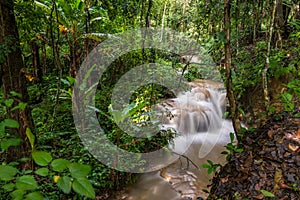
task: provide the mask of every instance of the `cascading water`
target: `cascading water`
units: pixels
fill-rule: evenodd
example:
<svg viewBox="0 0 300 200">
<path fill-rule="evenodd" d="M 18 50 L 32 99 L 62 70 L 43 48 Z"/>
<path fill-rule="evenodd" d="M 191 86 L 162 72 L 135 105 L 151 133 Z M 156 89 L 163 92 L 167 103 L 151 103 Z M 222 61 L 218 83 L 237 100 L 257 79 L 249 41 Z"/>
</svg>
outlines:
<svg viewBox="0 0 300 200">
<path fill-rule="evenodd" d="M 207 195 L 203 190 L 206 190 L 212 176 L 208 174 L 206 169 L 200 167 L 209 160 L 215 163 L 224 164 L 226 158 L 220 153 L 225 150 L 225 145 L 230 142 L 229 132 L 233 132 L 232 123 L 222 118 L 225 110 L 226 95 L 224 91 L 220 91 L 221 85 L 215 82 L 197 80 L 190 84 L 191 90 L 181 94 L 176 98 L 166 101 L 160 105 L 160 110 L 164 110 L 166 114 L 162 116 L 164 124 L 161 128 L 164 129 L 173 128 L 180 134 L 174 140 L 173 144 L 168 147 L 173 151 L 179 154 L 184 154 L 176 162 L 156 172 L 147 173 L 140 176 L 138 182 L 128 188 L 128 192 L 118 199 L 135 200 L 168 200 L 197 199 L 197 197 L 201 197 L 205 199 Z M 170 119 L 170 115 L 174 116 Z"/>
</svg>

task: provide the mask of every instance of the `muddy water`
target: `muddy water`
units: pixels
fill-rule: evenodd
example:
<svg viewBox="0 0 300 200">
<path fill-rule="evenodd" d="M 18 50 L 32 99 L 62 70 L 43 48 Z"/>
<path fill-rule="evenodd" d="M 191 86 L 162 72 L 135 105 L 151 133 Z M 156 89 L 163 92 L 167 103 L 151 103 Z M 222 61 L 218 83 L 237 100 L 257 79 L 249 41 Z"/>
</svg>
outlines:
<svg viewBox="0 0 300 200">
<path fill-rule="evenodd" d="M 204 169 L 200 166 L 210 160 L 216 163 L 225 164 L 225 156 L 219 153 L 225 150 L 225 146 L 230 140 L 229 133 L 233 131 L 232 124 L 228 121 L 223 119 L 223 114 L 225 110 L 225 93 L 220 92 L 220 84 L 213 82 L 207 82 L 196 80 L 191 84 L 192 90 L 176 96 L 177 98 L 166 101 L 164 105 L 159 109 L 170 111 L 175 118 L 170 119 L 165 116 L 164 121 L 165 125 L 161 128 L 167 129 L 172 127 L 176 129 L 181 135 L 174 140 L 174 144 L 169 146 L 172 151 L 180 153 L 185 152 L 176 162 L 158 171 L 149 173 L 142 174 L 137 182 L 127 188 L 127 192 L 116 199 L 133 200 L 182 200 L 189 199 L 196 200 L 199 196 L 206 200 L 207 193 L 202 190 L 208 190 L 208 185 L 212 176 L 207 174 L 207 169 Z"/>
</svg>

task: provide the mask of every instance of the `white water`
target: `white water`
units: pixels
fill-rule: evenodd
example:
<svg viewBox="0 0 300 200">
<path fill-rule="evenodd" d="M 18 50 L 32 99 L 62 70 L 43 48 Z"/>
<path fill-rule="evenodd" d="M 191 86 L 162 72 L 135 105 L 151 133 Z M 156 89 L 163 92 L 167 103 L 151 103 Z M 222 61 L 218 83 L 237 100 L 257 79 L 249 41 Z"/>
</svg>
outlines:
<svg viewBox="0 0 300 200">
<path fill-rule="evenodd" d="M 179 95 L 177 98 L 169 100 L 160 105 L 161 110 L 169 111 L 174 117 L 171 119 L 167 116 L 162 116 L 165 123 L 163 129 L 174 128 L 180 133 L 180 136 L 175 138 L 174 143 L 168 147 L 179 154 L 185 153 L 176 162 L 166 167 L 159 171 L 148 173 L 141 175 L 136 183 L 129 187 L 127 193 L 117 199 L 136 200 L 170 200 L 195 199 L 198 197 L 206 198 L 207 194 L 201 190 L 205 189 L 208 190 L 207 186 L 210 182 L 212 175 L 207 175 L 207 170 L 200 167 L 209 160 L 215 163 L 225 164 L 225 156 L 220 154 L 223 151 L 225 151 L 225 145 L 230 142 L 229 132 L 233 132 L 232 123 L 223 119 L 223 114 L 225 110 L 225 93 L 218 91 L 221 86 L 219 83 L 198 80 L 191 83 L 192 90 Z"/>
</svg>

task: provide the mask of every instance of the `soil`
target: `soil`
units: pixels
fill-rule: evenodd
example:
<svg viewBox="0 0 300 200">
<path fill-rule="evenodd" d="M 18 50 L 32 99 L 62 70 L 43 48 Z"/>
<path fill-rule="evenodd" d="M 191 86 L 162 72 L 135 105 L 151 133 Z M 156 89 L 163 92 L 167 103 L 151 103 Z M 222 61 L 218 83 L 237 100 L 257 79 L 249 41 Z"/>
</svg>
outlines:
<svg viewBox="0 0 300 200">
<path fill-rule="evenodd" d="M 292 114 L 283 113 L 272 116 L 272 120 L 254 131 L 246 131 L 239 145 L 245 150 L 241 153 L 236 153 L 232 155 L 228 163 L 220 169 L 220 170 L 212 180 L 211 191 L 208 199 L 242 199 L 263 199 L 296 200 L 300 199 L 300 118 L 293 117 L 295 114 L 300 112 L 299 110 Z"/>
</svg>

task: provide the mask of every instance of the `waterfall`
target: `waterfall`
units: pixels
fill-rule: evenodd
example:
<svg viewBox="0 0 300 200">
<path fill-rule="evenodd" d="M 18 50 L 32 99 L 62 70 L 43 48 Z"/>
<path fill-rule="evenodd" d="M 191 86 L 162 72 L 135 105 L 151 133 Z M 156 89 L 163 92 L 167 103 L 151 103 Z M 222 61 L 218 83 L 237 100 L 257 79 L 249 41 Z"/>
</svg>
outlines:
<svg viewBox="0 0 300 200">
<path fill-rule="evenodd" d="M 137 183 L 130 187 L 129 192 L 125 195 L 124 199 L 131 200 L 150 200 L 154 199 L 165 200 L 197 199 L 198 196 L 204 198 L 208 195 L 201 190 L 206 189 L 213 175 L 208 175 L 207 170 L 200 167 L 209 160 L 215 163 L 225 164 L 225 156 L 220 153 L 225 150 L 225 145 L 230 142 L 229 133 L 233 131 L 231 122 L 223 118 L 226 105 L 226 96 L 221 84 L 211 81 L 196 80 L 190 84 L 191 90 L 179 94 L 176 98 L 167 100 L 161 103 L 158 107 L 162 112 L 162 118 L 163 124 L 160 129 L 175 129 L 179 134 L 169 146 L 172 151 L 184 156 L 174 163 L 157 172 L 146 173 L 141 176 Z"/>
</svg>

